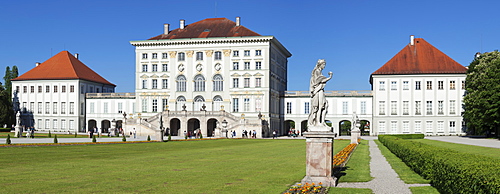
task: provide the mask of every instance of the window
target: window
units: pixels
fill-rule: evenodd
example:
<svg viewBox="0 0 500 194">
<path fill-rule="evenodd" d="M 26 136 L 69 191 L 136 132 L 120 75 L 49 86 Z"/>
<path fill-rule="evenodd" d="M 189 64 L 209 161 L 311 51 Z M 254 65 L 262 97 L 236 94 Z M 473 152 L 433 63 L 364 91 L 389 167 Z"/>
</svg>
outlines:
<svg viewBox="0 0 500 194">
<path fill-rule="evenodd" d="M 379 132 L 381 133 L 385 133 L 385 127 L 386 129 L 385 125 L 385 121 L 379 121 Z"/>
<path fill-rule="evenodd" d="M 287 108 L 286 111 L 287 114 L 291 114 L 292 112 L 292 102 L 287 102 L 286 107 Z"/>
<path fill-rule="evenodd" d="M 397 101 L 391 101 L 391 115 L 397 115 Z"/>
<path fill-rule="evenodd" d="M 108 109 L 108 102 L 104 102 L 103 105 L 103 113 L 108 113 L 109 112 Z"/>
<path fill-rule="evenodd" d="M 415 125 L 414 129 L 415 131 L 413 132 L 417 133 L 421 133 L 421 121 L 415 121 L 414 127 Z"/>
<path fill-rule="evenodd" d="M 385 101 L 379 101 L 379 115 L 385 115 Z"/>
<path fill-rule="evenodd" d="M 366 113 L 366 101 L 361 101 L 360 106 L 360 110 L 361 108 L 360 114 L 365 115 Z"/>
<path fill-rule="evenodd" d="M 20 92 L 19 87 L 20 86 L 16 86 L 16 90 L 14 91 L 19 92 Z"/>
<path fill-rule="evenodd" d="M 421 101 L 415 101 L 415 115 L 421 115 Z"/>
<path fill-rule="evenodd" d="M 123 104 L 124 103 L 120 102 L 118 104 L 118 113 L 123 113 Z"/>
<path fill-rule="evenodd" d="M 379 89 L 380 91 L 384 91 L 385 89 L 385 81 L 380 81 L 379 84 Z"/>
<path fill-rule="evenodd" d="M 80 92 L 82 94 L 86 93 L 85 92 L 85 88 L 84 85 L 81 85 Z"/>
<path fill-rule="evenodd" d="M 45 114 L 50 114 L 50 102 L 46 102 L 45 105 Z"/>
<path fill-rule="evenodd" d="M 432 101 L 426 101 L 426 114 L 428 115 L 432 115 Z"/>
<path fill-rule="evenodd" d="M 403 101 L 403 115 L 409 115 L 409 101 Z"/>
<path fill-rule="evenodd" d="M 74 102 L 70 102 L 70 107 L 69 114 L 74 114 L 74 111 L 75 107 Z"/>
<path fill-rule="evenodd" d="M 23 93 L 27 93 L 27 86 L 23 86 Z"/>
<path fill-rule="evenodd" d="M 153 100 L 152 105 L 152 112 L 158 112 L 158 106 L 157 99 L 153 99 L 152 102 Z"/>
<path fill-rule="evenodd" d="M 216 91 L 223 91 L 223 79 L 221 75 L 220 74 L 216 74 L 213 78 L 213 90 Z"/>
<path fill-rule="evenodd" d="M 444 131 L 444 121 L 438 121 L 437 124 L 437 132 L 439 133 L 443 133 Z"/>
<path fill-rule="evenodd" d="M 66 120 L 65 119 L 61 119 L 61 129 L 66 129 Z"/>
<path fill-rule="evenodd" d="M 239 86 L 239 79 L 237 78 L 233 78 L 233 88 L 238 88 Z"/>
<path fill-rule="evenodd" d="M 57 109 L 58 111 L 57 106 L 57 102 L 53 102 L 53 114 L 57 114 Z"/>
<path fill-rule="evenodd" d="M 409 90 L 409 82 L 407 81 L 403 81 L 403 90 Z"/>
<path fill-rule="evenodd" d="M 167 110 L 168 104 L 168 99 L 162 99 L 162 111 L 163 111 Z"/>
<path fill-rule="evenodd" d="M 256 56 L 261 56 L 262 54 L 261 50 L 256 50 L 255 53 Z"/>
<path fill-rule="evenodd" d="M 35 112 L 34 106 L 34 102 L 30 102 L 30 106 L 29 110 L 33 113 Z"/>
<path fill-rule="evenodd" d="M 250 86 L 250 78 L 244 78 L 244 86 L 245 88 L 249 88 Z"/>
<path fill-rule="evenodd" d="M 152 53 L 152 59 L 157 59 L 157 53 Z"/>
<path fill-rule="evenodd" d="M 185 53 L 181 52 L 179 53 L 178 54 L 178 61 L 185 61 Z"/>
<path fill-rule="evenodd" d="M 152 89 L 157 89 L 157 79 L 152 79 Z"/>
<path fill-rule="evenodd" d="M 450 81 L 450 90 L 455 90 L 455 81 Z"/>
<path fill-rule="evenodd" d="M 238 70 L 239 68 L 239 63 L 237 62 L 233 62 L 233 70 Z"/>
<path fill-rule="evenodd" d="M 176 82 L 177 80 L 177 91 L 181 92 L 185 92 L 186 90 L 186 80 L 185 76 L 181 75 L 179 77 L 178 75 Z"/>
<path fill-rule="evenodd" d="M 432 125 L 433 125 L 432 121 L 426 121 L 426 133 L 432 133 L 433 132 L 433 128 Z"/>
<path fill-rule="evenodd" d="M 250 62 L 244 62 L 244 68 L 245 70 L 249 70 L 250 68 Z"/>
<path fill-rule="evenodd" d="M 47 119 L 45 121 L 45 128 L 48 129 L 49 129 L 50 125 L 49 127 L 50 123 L 50 121 L 51 120 Z"/>
<path fill-rule="evenodd" d="M 455 133 L 456 129 L 455 125 L 455 121 L 450 121 L 449 124 L 449 132 L 451 133 Z"/>
<path fill-rule="evenodd" d="M 47 85 L 46 88 L 46 93 L 49 93 L 50 91 L 50 86 Z"/>
<path fill-rule="evenodd" d="M 449 109 L 450 113 L 448 114 L 453 114 L 451 115 L 455 114 L 455 100 L 450 100 L 449 105 L 449 107 L 450 111 Z"/>
<path fill-rule="evenodd" d="M 244 98 L 244 111 L 246 112 L 250 111 L 250 99 L 248 98 Z"/>
<path fill-rule="evenodd" d="M 148 65 L 147 64 L 143 64 L 142 67 L 142 72 L 147 72 L 148 70 Z"/>
<path fill-rule="evenodd" d="M 432 90 L 432 81 L 427 81 L 426 84 L 426 89 L 428 90 Z"/>
<path fill-rule="evenodd" d="M 61 92 L 64 93 L 66 92 L 66 86 L 63 85 L 61 88 Z"/>
<path fill-rule="evenodd" d="M 310 102 L 305 102 L 304 105 L 304 114 L 309 114 L 310 112 Z"/>
<path fill-rule="evenodd" d="M 27 102 L 23 102 L 22 108 L 26 109 L 27 107 Z"/>
<path fill-rule="evenodd" d="M 463 81 L 465 80 L 461 81 L 461 89 L 464 90 L 465 88 L 465 81 Z"/>
<path fill-rule="evenodd" d="M 233 51 L 233 57 L 238 57 L 239 55 L 239 51 Z"/>
<path fill-rule="evenodd" d="M 348 102 L 347 101 L 343 101 L 342 104 L 342 112 L 344 115 L 348 114 Z"/>
<path fill-rule="evenodd" d="M 261 109 L 262 101 L 260 97 L 257 97 L 255 100 L 255 111 L 257 112 L 261 111 Z"/>
<path fill-rule="evenodd" d="M 69 120 L 69 128 L 71 129 L 75 129 L 75 124 L 74 120 Z"/>
<path fill-rule="evenodd" d="M 162 89 L 167 89 L 168 87 L 168 79 L 162 79 Z"/>
<path fill-rule="evenodd" d="M 409 121 L 403 121 L 403 133 L 409 133 Z"/>
<path fill-rule="evenodd" d="M 244 56 L 250 56 L 250 50 L 245 50 L 244 52 Z"/>
<path fill-rule="evenodd" d="M 222 58 L 222 52 L 218 51 L 215 52 L 215 58 L 214 56 L 215 60 L 221 60 Z"/>
<path fill-rule="evenodd" d="M 255 78 L 255 87 L 261 87 L 261 78 Z"/>
<path fill-rule="evenodd" d="M 147 106 L 148 100 L 146 99 L 142 99 L 142 112 L 147 112 Z"/>
<path fill-rule="evenodd" d="M 34 93 L 34 86 L 30 86 L 30 93 Z"/>
<path fill-rule="evenodd" d="M 397 121 L 391 121 L 391 133 L 396 133 L 397 131 Z"/>
<path fill-rule="evenodd" d="M 142 89 L 147 89 L 147 80 L 142 80 Z"/>
<path fill-rule="evenodd" d="M 43 110 L 42 106 L 42 102 L 38 102 L 38 114 L 42 114 L 42 108 Z"/>
<path fill-rule="evenodd" d="M 38 86 L 38 93 L 42 93 L 42 86 Z"/>
<path fill-rule="evenodd" d="M 156 64 L 152 64 L 152 72 L 157 72 L 158 70 L 158 65 Z"/>
<path fill-rule="evenodd" d="M 397 82 L 395 81 L 391 81 L 391 90 L 397 90 Z"/>
<path fill-rule="evenodd" d="M 256 69 L 258 70 L 262 69 L 262 64 L 259 60 L 259 62 L 256 62 L 255 66 L 256 64 Z"/>
<path fill-rule="evenodd" d="M 168 53 L 162 53 L 162 57 L 163 59 L 167 59 L 168 57 Z"/>
<path fill-rule="evenodd" d="M 443 106 L 443 101 L 438 101 L 438 114 L 442 115 L 443 113 L 444 115 Z"/>
<path fill-rule="evenodd" d="M 196 60 L 203 60 L 203 52 L 196 52 Z"/>
<path fill-rule="evenodd" d="M 239 111 L 239 107 L 238 103 L 239 99 L 237 98 L 233 98 L 233 112 L 238 112 Z"/>
<path fill-rule="evenodd" d="M 442 81 L 438 81 L 438 90 L 443 90 L 444 86 L 444 82 Z"/>
<path fill-rule="evenodd" d="M 66 114 L 66 102 L 61 102 L 61 114 Z"/>
<path fill-rule="evenodd" d="M 162 64 L 162 70 L 163 72 L 167 72 L 168 70 L 168 64 Z"/>
<path fill-rule="evenodd" d="M 415 90 L 421 90 L 421 82 L 420 81 L 416 81 L 415 84 Z"/>
<path fill-rule="evenodd" d="M 147 59 L 148 58 L 148 54 L 147 53 L 143 53 L 142 55 L 142 59 Z"/>
<path fill-rule="evenodd" d="M 95 113 L 95 108 L 94 110 L 95 106 L 94 108 L 95 103 L 91 102 L 89 106 L 90 106 L 89 110 L 90 108 L 89 113 Z"/>
<path fill-rule="evenodd" d="M 196 75 L 198 76 L 195 76 L 194 85 L 194 91 L 205 91 L 205 81 L 204 76 L 200 75 Z"/>
</svg>

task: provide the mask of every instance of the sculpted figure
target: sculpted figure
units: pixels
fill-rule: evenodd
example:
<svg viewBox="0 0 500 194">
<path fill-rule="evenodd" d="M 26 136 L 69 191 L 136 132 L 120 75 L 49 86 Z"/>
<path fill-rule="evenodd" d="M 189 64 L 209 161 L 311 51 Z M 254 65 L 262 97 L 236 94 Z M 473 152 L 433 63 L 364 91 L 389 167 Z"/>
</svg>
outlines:
<svg viewBox="0 0 500 194">
<path fill-rule="evenodd" d="M 328 103 L 325 97 L 324 90 L 325 85 L 326 87 L 326 82 L 332 78 L 333 73 L 329 71 L 329 77 L 322 76 L 322 70 L 325 68 L 326 62 L 323 58 L 317 61 L 316 65 L 311 74 L 310 84 L 311 102 L 311 106 L 312 108 L 309 115 L 308 122 L 308 126 L 327 126 L 325 122 L 326 112 L 327 114 Z"/>
</svg>

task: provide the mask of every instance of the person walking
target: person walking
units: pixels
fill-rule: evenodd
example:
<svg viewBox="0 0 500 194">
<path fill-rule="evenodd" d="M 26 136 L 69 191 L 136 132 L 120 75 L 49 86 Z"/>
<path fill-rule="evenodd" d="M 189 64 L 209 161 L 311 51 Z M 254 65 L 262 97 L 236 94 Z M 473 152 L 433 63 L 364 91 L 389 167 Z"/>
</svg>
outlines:
<svg viewBox="0 0 500 194">
<path fill-rule="evenodd" d="M 135 128 L 134 127 L 133 132 L 134 140 L 136 137 L 136 133 L 137 133 Z"/>
<path fill-rule="evenodd" d="M 277 138 L 276 135 L 276 130 L 274 130 L 273 133 L 273 139 Z"/>
</svg>

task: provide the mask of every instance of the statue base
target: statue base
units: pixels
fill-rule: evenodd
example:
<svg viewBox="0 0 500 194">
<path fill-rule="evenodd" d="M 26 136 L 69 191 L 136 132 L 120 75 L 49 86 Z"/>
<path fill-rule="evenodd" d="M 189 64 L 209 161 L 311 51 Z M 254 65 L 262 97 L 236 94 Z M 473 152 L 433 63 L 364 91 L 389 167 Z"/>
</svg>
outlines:
<svg viewBox="0 0 500 194">
<path fill-rule="evenodd" d="M 15 128 L 15 135 L 14 136 L 18 138 L 22 137 L 23 130 L 22 129 L 19 125 L 16 125 Z"/>
<path fill-rule="evenodd" d="M 328 187 L 332 187 L 336 185 L 336 179 L 333 175 L 333 141 L 336 134 L 328 130 L 332 129 L 329 127 L 324 127 L 323 131 L 313 131 L 309 127 L 310 132 L 305 132 L 304 135 L 306 138 L 306 175 L 301 181 L 303 184 L 308 183 L 310 184 L 315 183 L 315 186 L 322 182 L 322 186 Z"/>
<path fill-rule="evenodd" d="M 355 130 L 357 131 L 351 131 L 351 144 L 358 144 L 358 140 L 361 136 L 360 137 L 361 131 L 359 130 Z"/>
<path fill-rule="evenodd" d="M 308 131 L 313 132 L 320 132 L 318 131 L 325 132 L 330 132 L 334 131 L 332 129 L 332 127 L 324 126 L 308 126 L 307 129 Z"/>
</svg>

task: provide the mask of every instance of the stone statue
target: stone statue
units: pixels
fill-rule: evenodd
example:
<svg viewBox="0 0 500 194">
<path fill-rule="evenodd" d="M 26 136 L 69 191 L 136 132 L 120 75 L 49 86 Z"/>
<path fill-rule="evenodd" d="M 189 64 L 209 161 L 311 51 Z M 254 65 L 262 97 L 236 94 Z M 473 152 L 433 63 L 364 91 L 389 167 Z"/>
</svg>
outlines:
<svg viewBox="0 0 500 194">
<path fill-rule="evenodd" d="M 357 116 L 356 112 L 353 112 L 353 118 L 351 122 L 351 131 L 358 131 L 360 130 L 358 125 L 360 121 L 359 120 L 358 116 Z"/>
<path fill-rule="evenodd" d="M 322 70 L 325 68 L 326 62 L 324 59 L 319 59 L 316 64 L 316 65 L 311 74 L 310 84 L 311 100 L 311 104 L 312 110 L 309 115 L 308 120 L 308 126 L 327 126 L 325 122 L 326 112 L 327 114 L 328 103 L 325 97 L 324 90 L 327 81 L 328 81 L 332 78 L 333 72 L 328 72 L 329 76 L 328 78 L 322 75 Z"/>
</svg>

